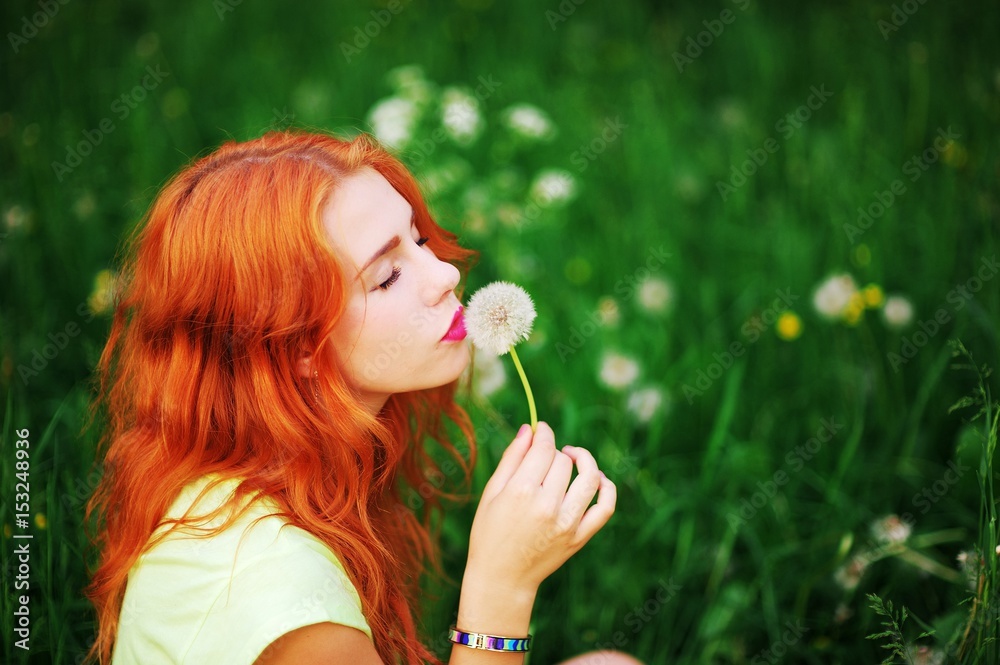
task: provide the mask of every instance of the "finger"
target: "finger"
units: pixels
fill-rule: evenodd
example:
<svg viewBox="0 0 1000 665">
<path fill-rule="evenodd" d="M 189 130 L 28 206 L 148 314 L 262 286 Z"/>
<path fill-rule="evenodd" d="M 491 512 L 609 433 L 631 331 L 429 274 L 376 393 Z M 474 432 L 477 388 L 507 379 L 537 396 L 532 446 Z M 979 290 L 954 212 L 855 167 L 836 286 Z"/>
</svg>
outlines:
<svg viewBox="0 0 1000 665">
<path fill-rule="evenodd" d="M 518 469 L 510 479 L 530 487 L 537 487 L 541 484 L 548 472 L 556 453 L 554 433 L 547 423 L 539 421 L 532 439 L 531 445 Z"/>
<path fill-rule="evenodd" d="M 574 464 L 573 458 L 561 452 L 557 451 L 555 454 L 547 474 L 542 482 L 542 486 L 546 494 L 558 501 L 555 505 L 559 505 L 562 502 L 571 478 Z"/>
<path fill-rule="evenodd" d="M 562 451 L 573 460 L 577 468 L 578 474 L 570 486 L 566 494 L 561 512 L 567 520 L 571 520 L 575 523 L 579 522 L 601 486 L 602 474 L 592 454 L 584 448 L 566 446 Z"/>
<path fill-rule="evenodd" d="M 591 539 L 609 520 L 614 512 L 617 498 L 617 489 L 613 482 L 602 475 L 600 488 L 597 502 L 587 510 L 580 522 L 576 532 L 576 542 L 581 546 Z"/>
<path fill-rule="evenodd" d="M 520 429 L 515 437 L 505 450 L 494 472 L 484 488 L 483 499 L 491 498 L 501 491 L 521 464 L 530 446 L 532 435 L 530 425 L 524 424 Z"/>
</svg>

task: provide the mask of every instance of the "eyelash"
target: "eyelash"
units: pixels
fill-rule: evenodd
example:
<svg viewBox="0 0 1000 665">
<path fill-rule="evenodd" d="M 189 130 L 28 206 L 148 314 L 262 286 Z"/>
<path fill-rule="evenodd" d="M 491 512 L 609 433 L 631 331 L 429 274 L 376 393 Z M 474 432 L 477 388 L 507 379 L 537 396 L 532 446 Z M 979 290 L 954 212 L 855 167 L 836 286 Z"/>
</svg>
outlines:
<svg viewBox="0 0 1000 665">
<path fill-rule="evenodd" d="M 401 274 L 401 270 L 397 267 L 393 267 L 390 277 L 385 281 L 378 285 L 378 288 L 384 291 L 397 281 Z M 416 243 L 418 246 L 422 246 L 429 241 L 429 237 L 420 237 Z"/>
</svg>

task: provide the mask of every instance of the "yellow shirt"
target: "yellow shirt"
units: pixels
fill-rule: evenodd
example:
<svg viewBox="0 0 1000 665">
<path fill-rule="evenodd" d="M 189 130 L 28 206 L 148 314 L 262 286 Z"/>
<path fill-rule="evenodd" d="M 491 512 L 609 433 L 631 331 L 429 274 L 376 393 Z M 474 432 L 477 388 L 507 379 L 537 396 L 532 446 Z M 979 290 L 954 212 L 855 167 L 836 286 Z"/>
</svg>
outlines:
<svg viewBox="0 0 1000 665">
<path fill-rule="evenodd" d="M 219 664 L 250 665 L 273 640 L 294 629 L 326 621 L 357 628 L 372 637 L 357 593 L 338 558 L 322 541 L 274 514 L 279 510 L 271 499 L 256 499 L 250 509 L 224 531 L 209 538 L 192 538 L 192 529 L 173 533 L 141 556 L 130 570 L 111 665 Z M 205 515 L 231 495 L 239 481 L 227 479 L 201 498 L 191 515 Z M 168 517 L 180 517 L 213 476 L 205 476 L 184 488 L 167 512 Z M 227 517 L 225 511 L 207 526 L 219 526 Z M 251 521 L 263 515 L 269 515 L 251 527 Z"/>
</svg>

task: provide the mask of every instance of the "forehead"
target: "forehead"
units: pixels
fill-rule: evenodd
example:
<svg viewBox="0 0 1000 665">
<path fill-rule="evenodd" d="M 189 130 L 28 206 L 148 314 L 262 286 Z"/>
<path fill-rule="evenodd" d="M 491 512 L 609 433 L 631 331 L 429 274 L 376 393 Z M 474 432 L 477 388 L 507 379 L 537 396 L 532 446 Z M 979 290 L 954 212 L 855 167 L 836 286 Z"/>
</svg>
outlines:
<svg viewBox="0 0 1000 665">
<path fill-rule="evenodd" d="M 334 248 L 342 258 L 359 269 L 383 243 L 404 230 L 401 224 L 408 224 L 410 213 L 409 203 L 399 194 L 381 174 L 368 166 L 338 182 L 322 213 L 322 224 Z"/>
</svg>

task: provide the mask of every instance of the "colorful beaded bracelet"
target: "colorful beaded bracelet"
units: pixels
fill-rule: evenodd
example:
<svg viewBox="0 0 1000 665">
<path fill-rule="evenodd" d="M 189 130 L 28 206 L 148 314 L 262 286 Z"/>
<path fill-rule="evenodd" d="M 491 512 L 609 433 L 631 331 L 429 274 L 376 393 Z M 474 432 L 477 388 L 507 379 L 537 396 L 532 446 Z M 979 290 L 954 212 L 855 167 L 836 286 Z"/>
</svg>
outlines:
<svg viewBox="0 0 1000 665">
<path fill-rule="evenodd" d="M 477 649 L 502 652 L 529 652 L 532 637 L 530 633 L 526 638 L 510 638 L 460 631 L 456 626 L 452 626 L 449 631 L 449 640 L 457 644 Z"/>
</svg>

